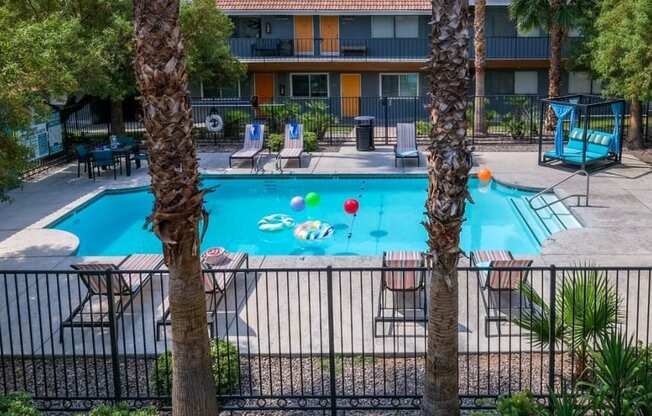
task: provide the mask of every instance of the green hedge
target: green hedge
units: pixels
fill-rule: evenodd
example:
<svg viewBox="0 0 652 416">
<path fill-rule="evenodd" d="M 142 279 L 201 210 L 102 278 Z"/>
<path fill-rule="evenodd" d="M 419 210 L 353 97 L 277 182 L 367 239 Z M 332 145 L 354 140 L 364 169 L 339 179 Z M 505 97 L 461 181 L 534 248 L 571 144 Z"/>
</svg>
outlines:
<svg viewBox="0 0 652 416">
<path fill-rule="evenodd" d="M 238 385 L 240 373 L 239 370 L 239 353 L 237 347 L 228 341 L 218 340 L 212 340 L 209 353 L 212 363 L 212 372 L 216 388 L 218 394 L 228 394 Z M 172 381 L 172 355 L 170 351 L 159 355 L 156 364 L 156 370 L 153 375 L 153 380 L 155 393 L 161 395 L 168 395 L 171 393 Z"/>
<path fill-rule="evenodd" d="M 87 416 L 158 416 L 159 414 L 158 410 L 152 407 L 148 407 L 140 409 L 130 409 L 124 404 L 118 404 L 120 405 L 112 406 L 102 405 L 93 409 Z"/>
</svg>

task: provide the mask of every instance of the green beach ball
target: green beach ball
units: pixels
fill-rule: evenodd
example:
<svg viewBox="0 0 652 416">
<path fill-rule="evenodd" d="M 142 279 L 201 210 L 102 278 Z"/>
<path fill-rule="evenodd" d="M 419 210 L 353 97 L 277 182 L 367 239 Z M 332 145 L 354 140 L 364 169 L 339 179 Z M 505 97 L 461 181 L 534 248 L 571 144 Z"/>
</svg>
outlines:
<svg viewBox="0 0 652 416">
<path fill-rule="evenodd" d="M 320 201 L 320 197 L 318 193 L 314 192 L 310 192 L 305 196 L 305 200 L 306 204 L 310 207 L 314 207 L 318 206 Z"/>
</svg>

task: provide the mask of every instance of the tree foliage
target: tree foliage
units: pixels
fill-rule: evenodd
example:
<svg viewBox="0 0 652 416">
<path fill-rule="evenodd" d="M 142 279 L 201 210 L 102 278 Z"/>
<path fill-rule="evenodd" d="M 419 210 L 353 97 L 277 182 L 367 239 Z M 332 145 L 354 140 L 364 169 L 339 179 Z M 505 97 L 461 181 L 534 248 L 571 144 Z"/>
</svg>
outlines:
<svg viewBox="0 0 652 416">
<path fill-rule="evenodd" d="M 599 15 L 595 23 L 595 35 L 591 42 L 592 58 L 592 65 L 599 78 L 605 81 L 605 92 L 612 95 L 623 96 L 629 100 L 647 100 L 652 99 L 652 30 L 652 2 L 648 0 L 603 0 L 601 6 Z"/>
</svg>

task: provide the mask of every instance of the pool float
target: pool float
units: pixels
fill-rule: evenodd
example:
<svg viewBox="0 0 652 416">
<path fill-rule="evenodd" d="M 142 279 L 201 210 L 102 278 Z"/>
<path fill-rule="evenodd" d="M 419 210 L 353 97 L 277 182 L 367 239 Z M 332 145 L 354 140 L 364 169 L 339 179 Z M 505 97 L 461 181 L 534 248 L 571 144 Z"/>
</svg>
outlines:
<svg viewBox="0 0 652 416">
<path fill-rule="evenodd" d="M 279 231 L 283 229 L 292 227 L 295 223 L 293 218 L 287 215 L 283 214 L 272 214 L 262 218 L 258 223 L 258 229 L 261 231 L 271 232 L 275 231 Z"/>
<path fill-rule="evenodd" d="M 327 223 L 316 220 L 307 221 L 296 226 L 294 230 L 294 236 L 298 239 L 308 241 L 321 240 L 327 238 L 332 235 L 334 231 L 331 225 Z"/>
</svg>

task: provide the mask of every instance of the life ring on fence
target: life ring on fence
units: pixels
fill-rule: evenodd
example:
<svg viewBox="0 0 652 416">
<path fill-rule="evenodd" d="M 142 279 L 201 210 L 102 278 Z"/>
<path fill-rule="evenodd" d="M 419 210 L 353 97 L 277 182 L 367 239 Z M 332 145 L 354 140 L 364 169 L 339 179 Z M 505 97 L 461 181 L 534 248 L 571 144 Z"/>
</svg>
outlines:
<svg viewBox="0 0 652 416">
<path fill-rule="evenodd" d="M 272 214 L 266 216 L 259 220 L 258 225 L 258 230 L 268 232 L 279 231 L 286 228 L 290 228 L 294 226 L 295 222 L 293 218 L 285 214 Z"/>
<path fill-rule="evenodd" d="M 217 133 L 218 132 L 222 131 L 224 124 L 222 119 L 220 115 L 216 114 L 210 114 L 206 117 L 205 121 L 206 127 L 209 132 Z"/>
<path fill-rule="evenodd" d="M 330 224 L 317 220 L 313 220 L 311 221 L 307 221 L 296 226 L 294 230 L 294 235 L 297 239 L 307 241 L 321 240 L 325 239 L 329 237 L 334 233 L 334 229 Z"/>
</svg>

